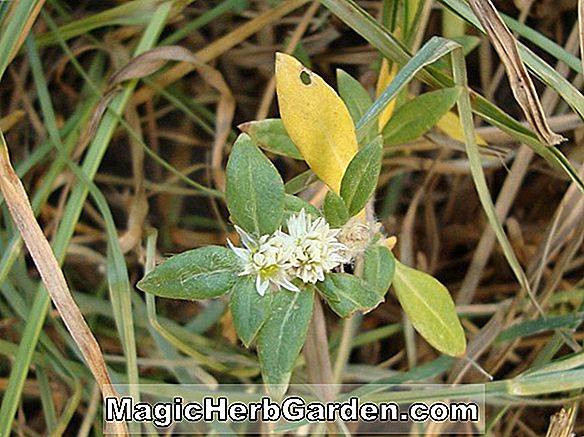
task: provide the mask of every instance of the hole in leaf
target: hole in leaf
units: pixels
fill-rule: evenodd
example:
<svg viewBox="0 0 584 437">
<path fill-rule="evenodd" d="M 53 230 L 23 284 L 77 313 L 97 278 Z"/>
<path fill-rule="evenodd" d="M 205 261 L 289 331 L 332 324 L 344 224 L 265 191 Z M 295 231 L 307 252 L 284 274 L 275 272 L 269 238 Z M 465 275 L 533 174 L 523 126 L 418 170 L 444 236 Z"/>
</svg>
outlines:
<svg viewBox="0 0 584 437">
<path fill-rule="evenodd" d="M 304 71 L 303 70 L 300 74 L 300 79 L 304 85 L 310 85 L 312 82 L 311 78 L 308 72 Z"/>
</svg>

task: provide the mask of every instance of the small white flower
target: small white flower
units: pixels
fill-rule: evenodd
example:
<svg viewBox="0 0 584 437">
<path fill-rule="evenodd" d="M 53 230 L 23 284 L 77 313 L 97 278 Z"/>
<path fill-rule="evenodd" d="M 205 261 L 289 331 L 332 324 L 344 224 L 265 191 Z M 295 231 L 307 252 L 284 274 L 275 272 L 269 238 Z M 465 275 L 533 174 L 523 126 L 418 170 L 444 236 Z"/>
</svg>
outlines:
<svg viewBox="0 0 584 437">
<path fill-rule="evenodd" d="M 235 225 L 236 230 L 240 236 L 244 248 L 235 247 L 228 239 L 228 244 L 234 252 L 243 262 L 243 269 L 240 273 L 239 276 L 251 275 L 256 277 L 256 290 L 263 297 L 270 286 L 278 290 L 282 287 L 292 291 L 299 291 L 298 287 L 291 283 L 288 276 L 290 248 L 286 246 L 287 241 L 277 233 L 272 236 L 266 235 L 262 236 L 257 241 L 242 229 Z"/>
<path fill-rule="evenodd" d="M 328 223 L 320 217 L 313 221 L 310 215 L 307 216 L 303 208 L 299 214 L 290 217 L 287 223 L 289 236 L 281 232 L 281 238 L 289 238 L 288 246 L 293 247 L 290 257 L 291 273 L 306 283 L 314 283 L 324 280 L 324 273 L 328 272 L 339 265 L 349 261 L 343 254 L 347 252 L 347 247 L 336 239 L 339 229 L 331 229 Z"/>
</svg>

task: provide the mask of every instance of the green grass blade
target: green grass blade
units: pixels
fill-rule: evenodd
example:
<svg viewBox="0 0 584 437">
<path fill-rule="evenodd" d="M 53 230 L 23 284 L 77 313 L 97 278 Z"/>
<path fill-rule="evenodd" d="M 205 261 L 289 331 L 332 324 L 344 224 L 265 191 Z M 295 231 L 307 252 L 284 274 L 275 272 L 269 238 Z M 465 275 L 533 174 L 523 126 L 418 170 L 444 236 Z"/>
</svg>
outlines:
<svg viewBox="0 0 584 437">
<path fill-rule="evenodd" d="M 66 41 L 77 36 L 88 34 L 92 31 L 107 26 L 145 26 L 153 17 L 157 10 L 160 0 L 134 0 L 92 15 L 73 21 L 39 36 L 37 43 L 39 47 L 44 47 L 57 44 L 62 40 Z"/>
<path fill-rule="evenodd" d="M 501 342 L 510 341 L 539 333 L 561 328 L 577 327 L 584 319 L 584 315 L 583 311 L 578 313 L 574 313 L 545 318 L 541 318 L 534 320 L 527 320 L 512 326 L 499 334 L 497 337 L 496 342 Z"/>
<path fill-rule="evenodd" d="M 12 423 L 17 410 L 24 383 L 28 373 L 35 347 L 42 329 L 50 301 L 47 291 L 43 287 L 39 289 L 38 296 L 35 300 L 24 332 L 15 359 L 18 365 L 11 370 L 9 381 L 0 406 L 0 435 L 9 436 Z"/>
<path fill-rule="evenodd" d="M 42 409 L 48 432 L 53 434 L 57 424 L 57 418 L 55 405 L 52 396 L 52 392 L 46 370 L 42 367 L 38 367 L 35 372 L 41 399 Z"/>
<path fill-rule="evenodd" d="M 0 80 L 1 80 L 7 67 L 10 63 L 14 54 L 18 48 L 17 46 L 18 40 L 24 30 L 25 26 L 39 0 L 21 0 L 16 3 L 15 11 L 10 15 L 10 19 L 2 24 L 0 39 Z"/>
<path fill-rule="evenodd" d="M 188 23 L 166 38 L 161 41 L 160 45 L 171 45 L 175 44 L 190 34 L 216 19 L 227 12 L 241 10 L 247 8 L 248 0 L 224 0 L 216 6 Z"/>
<path fill-rule="evenodd" d="M 490 194 L 482 166 L 475 132 L 466 74 L 466 67 L 461 45 L 459 48 L 452 51 L 452 62 L 455 82 L 464 89 L 458 100 L 458 110 L 464 134 L 466 151 L 469 160 L 472 176 L 483 208 L 502 248 L 508 263 L 522 288 L 526 290 L 538 310 L 544 314 L 533 294 L 528 280 L 517 258 L 500 222 L 492 199 Z"/>
</svg>

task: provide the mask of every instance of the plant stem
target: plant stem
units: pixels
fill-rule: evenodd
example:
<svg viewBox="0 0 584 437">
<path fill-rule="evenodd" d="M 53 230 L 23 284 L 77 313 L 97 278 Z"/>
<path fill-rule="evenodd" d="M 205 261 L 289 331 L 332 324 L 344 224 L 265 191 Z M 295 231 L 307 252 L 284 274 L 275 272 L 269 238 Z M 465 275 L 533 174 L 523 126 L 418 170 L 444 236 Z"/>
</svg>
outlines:
<svg viewBox="0 0 584 437">
<path fill-rule="evenodd" d="M 312 318 L 308 329 L 307 336 L 303 351 L 305 357 L 307 378 L 310 384 L 317 384 L 315 391 L 322 402 L 328 402 L 333 401 L 336 395 L 335 387 L 333 384 L 333 375 L 329 351 L 325 317 L 319 295 L 315 292 L 314 297 L 314 308 Z M 321 434 L 323 430 L 322 423 L 316 427 L 312 435 L 317 435 Z M 331 433 L 337 432 L 333 424 L 328 423 L 327 426 Z"/>
<path fill-rule="evenodd" d="M 341 337 L 338 352 L 336 356 L 335 366 L 333 375 L 333 379 L 336 384 L 341 384 L 345 368 L 350 356 L 353 338 L 356 331 L 362 320 L 362 315 L 358 313 L 342 321 L 343 325 Z M 363 269 L 363 257 L 359 256 L 355 262 L 355 269 L 354 274 L 358 277 L 362 277 Z"/>
<path fill-rule="evenodd" d="M 342 384 L 343 380 L 343 374 L 346 366 L 349 360 L 354 336 L 363 319 L 363 314 L 357 313 L 348 318 L 343 320 L 343 325 L 340 343 L 336 357 L 333 375 L 333 380 L 335 384 Z M 366 205 L 364 218 L 371 232 L 375 227 L 375 217 L 373 204 L 370 200 Z M 363 278 L 364 264 L 363 256 L 361 255 L 356 258 L 355 263 L 354 275 L 360 278 Z"/>
<path fill-rule="evenodd" d="M 312 318 L 308 330 L 307 337 L 304 348 L 304 354 L 306 361 L 306 368 L 308 379 L 311 384 L 325 384 L 329 385 L 333 383 L 333 375 L 329 350 L 325 319 L 323 310 L 319 295 L 315 292 L 314 307 Z M 323 387 L 320 394 L 326 400 L 333 400 L 335 393 L 333 387 Z"/>
<path fill-rule="evenodd" d="M 362 320 L 362 314 L 356 314 L 347 319 L 343 320 L 343 325 L 339 347 L 337 352 L 333 374 L 333 380 L 335 384 L 341 384 L 342 382 L 343 374 L 349 359 L 352 348 L 352 342 L 356 331 Z"/>
</svg>

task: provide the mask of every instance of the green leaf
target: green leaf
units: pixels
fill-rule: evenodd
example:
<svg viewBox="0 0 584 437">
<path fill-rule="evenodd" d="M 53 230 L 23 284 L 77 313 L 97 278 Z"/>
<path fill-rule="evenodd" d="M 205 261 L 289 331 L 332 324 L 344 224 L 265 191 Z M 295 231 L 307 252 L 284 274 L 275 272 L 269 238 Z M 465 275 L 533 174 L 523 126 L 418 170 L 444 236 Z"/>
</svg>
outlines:
<svg viewBox="0 0 584 437">
<path fill-rule="evenodd" d="M 298 214 L 303 208 L 306 213 L 316 218 L 321 216 L 321 212 L 315 207 L 306 201 L 296 196 L 286 194 L 284 202 L 284 221 L 286 221 L 290 216 L 294 214 Z"/>
<path fill-rule="evenodd" d="M 461 91 L 460 87 L 451 87 L 423 94 L 411 100 L 397 109 L 383 130 L 384 144 L 398 144 L 407 142 L 416 139 L 431 129 L 454 105 Z"/>
<path fill-rule="evenodd" d="M 361 279 L 353 275 L 344 273 L 329 273 L 325 275 L 325 280 L 317 283 L 317 287 L 333 311 L 341 317 L 346 318 L 357 311 L 368 312 L 378 306 L 384 300 L 371 286 Z M 330 298 L 334 296 L 334 300 Z"/>
<path fill-rule="evenodd" d="M 357 214 L 366 204 L 375 191 L 381 167 L 383 145 L 381 136 L 377 136 L 373 141 L 359 151 L 350 162 L 342 179 L 341 184 L 340 194 L 344 201 L 351 217 Z"/>
<path fill-rule="evenodd" d="M 324 214 L 328 223 L 334 228 L 339 228 L 345 224 L 349 219 L 349 213 L 345 204 L 342 198 L 332 191 L 329 191 L 326 196 L 324 202 L 323 208 Z"/>
<path fill-rule="evenodd" d="M 242 124 L 238 126 L 241 131 L 247 133 L 251 138 L 255 144 L 263 149 L 276 154 L 302 160 L 302 156 L 296 146 L 292 141 L 286 131 L 281 119 L 266 119 L 264 120 L 254 121 Z"/>
<path fill-rule="evenodd" d="M 258 236 L 273 233 L 281 224 L 284 211 L 284 187 L 283 182 L 277 170 L 264 154 L 257 148 L 246 134 L 240 134 L 234 145 L 226 169 L 226 191 L 227 205 L 233 221 L 245 230 Z"/>
<path fill-rule="evenodd" d="M 463 329 L 457 316 L 454 303 L 446 287 L 433 277 L 425 273 L 406 266 L 396 260 L 396 270 L 393 284 L 398 300 L 414 327 L 428 343 L 441 352 L 453 356 L 462 356 L 466 349 L 466 341 Z"/>
<path fill-rule="evenodd" d="M 298 292 L 283 290 L 274 293 L 271 304 L 271 314 L 260 331 L 257 343 L 259 361 L 264 382 L 267 386 L 269 393 L 278 399 L 282 397 L 286 391 L 294 364 L 304 344 L 313 309 L 314 287 L 309 287 Z"/>
<path fill-rule="evenodd" d="M 341 301 L 341 296 L 337 293 L 337 289 L 332 286 L 326 286 L 322 287 L 318 286 L 322 283 L 317 283 L 317 289 L 318 291 L 331 307 L 332 304 L 339 304 Z"/>
<path fill-rule="evenodd" d="M 190 250 L 174 256 L 158 266 L 137 283 L 137 287 L 141 290 L 161 297 L 179 299 L 207 299 L 220 296 L 229 291 L 237 281 L 239 271 L 241 266 L 239 258 L 230 250 L 224 247 L 216 246 L 207 246 L 207 247 Z"/>
<path fill-rule="evenodd" d="M 235 330 L 245 346 L 248 347 L 254 339 L 270 314 L 272 294 L 269 293 L 264 296 L 260 296 L 256 289 L 254 278 L 249 276 L 239 277 L 239 279 L 233 288 L 230 305 Z"/>
<path fill-rule="evenodd" d="M 341 69 L 337 69 L 337 81 L 339 94 L 345 103 L 354 122 L 356 124 L 367 111 L 373 102 L 370 96 L 360 82 Z"/>
<path fill-rule="evenodd" d="M 364 267 L 363 278 L 382 298 L 386 294 L 393 280 L 395 273 L 395 259 L 393 254 L 387 247 L 379 245 L 372 245 L 365 251 L 364 258 Z"/>
</svg>

